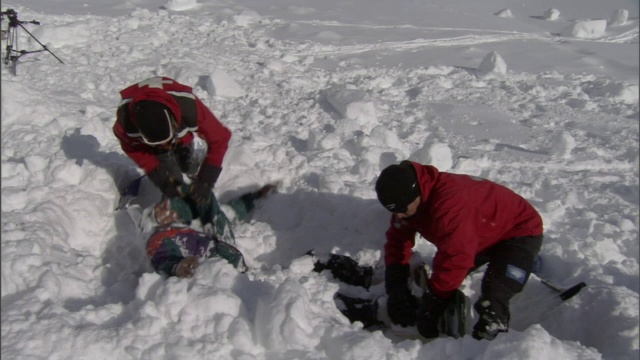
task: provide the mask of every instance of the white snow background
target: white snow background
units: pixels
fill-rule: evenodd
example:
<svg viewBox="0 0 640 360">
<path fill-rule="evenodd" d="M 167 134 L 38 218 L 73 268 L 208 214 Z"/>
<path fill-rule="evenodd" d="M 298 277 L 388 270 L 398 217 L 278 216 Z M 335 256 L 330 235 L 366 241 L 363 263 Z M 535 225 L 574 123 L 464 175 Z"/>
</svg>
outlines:
<svg viewBox="0 0 640 360">
<path fill-rule="evenodd" d="M 3 2 L 2 9 L 14 8 L 22 21 L 39 20 L 24 27 L 65 63 L 44 52 L 21 56 L 15 77 L 2 65 L 1 139 L 2 207 L 2 359 L 336 359 L 543 359 L 639 359 L 639 222 L 638 1 L 620 0 L 478 0 L 356 0 L 346 1 L 236 0 L 18 0 Z M 378 203 L 372 186 L 382 168 L 406 158 L 437 165 L 441 170 L 482 176 L 508 186 L 531 201 L 545 220 L 544 267 L 541 276 L 565 288 L 582 280 L 589 285 L 578 296 L 556 307 L 535 299 L 546 290 L 534 276 L 524 292 L 514 299 L 513 328 L 493 341 L 443 338 L 427 343 L 412 339 L 400 341 L 382 333 L 364 331 L 359 323 L 351 324 L 338 310 L 332 296 L 341 287 L 330 275 L 313 273 L 310 259 L 301 257 L 309 249 L 351 255 L 363 264 L 380 265 L 388 214 Z M 204 260 L 194 279 L 163 279 L 152 271 L 132 221 L 125 211 L 114 211 L 118 190 L 139 171 L 123 153 L 111 130 L 121 89 L 151 76 L 167 76 L 189 85 L 233 133 L 222 176 L 214 190 L 222 201 L 268 182 L 281 181 L 280 191 L 260 204 L 250 222 L 235 226 L 238 244 L 252 270 L 241 275 L 223 260 Z M 478 295 L 481 273 L 467 278 L 462 289 L 474 301 Z M 24 30 L 18 29 L 20 50 L 41 48 Z M 423 239 L 417 239 L 418 256 L 429 262 L 435 249 Z M 363 295 L 363 289 L 342 287 L 344 291 Z"/>
</svg>

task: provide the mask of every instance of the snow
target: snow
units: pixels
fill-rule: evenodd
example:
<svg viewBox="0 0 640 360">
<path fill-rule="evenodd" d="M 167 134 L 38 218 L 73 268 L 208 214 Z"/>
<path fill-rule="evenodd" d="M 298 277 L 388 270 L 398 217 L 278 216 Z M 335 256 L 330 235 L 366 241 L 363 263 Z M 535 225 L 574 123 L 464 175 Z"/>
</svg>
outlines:
<svg viewBox="0 0 640 360">
<path fill-rule="evenodd" d="M 629 16 L 629 14 L 628 10 L 624 9 L 618 9 L 613 12 L 608 22 L 608 26 L 622 26 L 626 24 L 628 20 Z"/>
<path fill-rule="evenodd" d="M 197 7 L 197 1 L 195 0 L 169 0 L 169 1 L 165 6 L 166 9 L 176 11 L 183 11 L 193 9 Z"/>
<path fill-rule="evenodd" d="M 241 97 L 245 95 L 243 88 L 223 69 L 218 68 L 214 70 L 212 75 L 205 77 L 204 89 L 213 95 L 226 98 L 234 98 Z"/>
<path fill-rule="evenodd" d="M 514 359 L 639 359 L 639 247 L 638 1 L 571 0 L 524 2 L 509 0 L 350 1 L 90 0 L 13 0 L 2 7 L 15 9 L 22 21 L 38 20 L 42 25 L 23 25 L 65 64 L 45 51 L 20 57 L 16 76 L 2 66 L 1 244 L 2 359 Z M 584 281 L 589 285 L 577 296 L 556 307 L 542 297 L 546 289 L 535 276 L 514 301 L 511 330 L 492 341 L 441 338 L 429 343 L 361 330 L 361 324 L 349 324 L 332 299 L 338 289 L 362 295 L 363 288 L 346 288 L 325 274 L 315 274 L 305 252 L 350 254 L 362 264 L 380 265 L 389 214 L 378 203 L 372 186 L 382 168 L 407 158 L 434 164 L 447 171 L 482 176 L 507 185 L 530 200 L 545 219 L 542 277 L 565 287 Z M 219 258 L 202 262 L 194 279 L 163 279 L 152 271 L 136 228 L 127 211 L 114 212 L 118 191 L 140 172 L 124 155 L 111 130 L 121 88 L 161 74 L 189 84 L 233 134 L 216 192 L 221 201 L 269 182 L 280 182 L 280 191 L 259 204 L 250 222 L 235 225 L 236 240 L 251 270 L 243 275 Z M 481 274 L 473 274 L 461 288 L 474 302 L 479 292 Z M 37 50 L 42 47 L 22 29 L 18 30 L 20 49 Z M 435 251 L 425 240 L 417 239 L 418 258 L 429 262 Z M 371 296 L 385 291 L 373 286 Z"/>
<path fill-rule="evenodd" d="M 496 16 L 504 18 L 512 18 L 514 17 L 511 10 L 507 8 L 508 9 L 503 9 L 494 14 L 496 15 Z"/>
<path fill-rule="evenodd" d="M 502 57 L 497 52 L 493 51 L 484 58 L 478 67 L 476 71 L 476 76 L 480 79 L 485 79 L 502 78 L 507 72 L 507 65 Z"/>
<path fill-rule="evenodd" d="M 587 20 L 583 21 L 578 21 L 573 24 L 566 27 L 562 32 L 562 36 L 588 39 L 592 39 L 599 38 L 605 35 L 607 24 L 607 20 Z"/>
<path fill-rule="evenodd" d="M 559 19 L 560 15 L 560 10 L 559 10 L 555 8 L 551 8 L 544 12 L 544 19 L 550 21 L 554 21 Z"/>
</svg>

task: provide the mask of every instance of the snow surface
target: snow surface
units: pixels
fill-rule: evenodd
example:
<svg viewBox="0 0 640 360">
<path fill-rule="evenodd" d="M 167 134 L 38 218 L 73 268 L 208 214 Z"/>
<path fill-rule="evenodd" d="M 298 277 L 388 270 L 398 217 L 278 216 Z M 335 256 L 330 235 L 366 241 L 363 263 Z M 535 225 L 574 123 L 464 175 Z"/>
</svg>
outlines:
<svg viewBox="0 0 640 360">
<path fill-rule="evenodd" d="M 42 24 L 24 26 L 65 63 L 61 64 L 46 52 L 25 55 L 19 60 L 17 77 L 2 66 L 2 263 L 2 359 L 639 359 L 639 309 L 638 2 L 625 0 L 464 1 L 460 0 L 397 1 L 225 0 L 26 0 L 3 3 L 2 9 L 14 8 L 22 21 L 37 20 Z M 349 324 L 332 299 L 337 289 L 365 296 L 363 289 L 342 287 L 327 274 L 313 274 L 311 260 L 301 256 L 309 250 L 349 254 L 363 264 L 379 265 L 389 215 L 376 201 L 372 184 L 383 167 L 407 158 L 434 164 L 444 170 L 486 177 L 506 185 L 529 199 L 545 220 L 544 267 L 541 276 L 565 287 L 584 280 L 588 285 L 578 296 L 557 307 L 538 296 L 548 290 L 534 276 L 523 293 L 513 300 L 512 329 L 492 342 L 442 338 L 429 343 L 361 330 L 361 324 Z M 252 270 L 242 275 L 222 260 L 204 260 L 193 279 L 163 279 L 150 269 L 141 239 L 126 211 L 114 212 L 117 191 L 138 174 L 138 169 L 124 156 L 111 130 L 121 88 L 159 74 L 193 86 L 197 94 L 234 133 L 216 191 L 221 201 L 269 182 L 281 182 L 280 191 L 260 204 L 250 222 L 236 225 L 237 242 Z M 462 288 L 474 301 L 479 291 L 480 273 L 467 278 Z M 20 28 L 19 48 L 37 50 L 41 47 Z M 429 262 L 435 248 L 418 238 L 418 256 Z M 509 8 L 508 18 L 494 15 Z"/>
</svg>

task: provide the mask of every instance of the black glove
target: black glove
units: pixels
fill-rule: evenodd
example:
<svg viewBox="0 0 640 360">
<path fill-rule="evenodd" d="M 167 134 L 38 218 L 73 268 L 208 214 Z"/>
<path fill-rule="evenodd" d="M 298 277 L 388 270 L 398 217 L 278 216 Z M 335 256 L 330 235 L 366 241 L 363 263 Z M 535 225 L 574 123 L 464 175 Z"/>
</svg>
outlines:
<svg viewBox="0 0 640 360">
<path fill-rule="evenodd" d="M 204 163 L 201 167 L 194 181 L 191 185 L 189 190 L 189 194 L 191 198 L 198 206 L 207 207 L 211 202 L 212 190 L 223 168 Z"/>
<path fill-rule="evenodd" d="M 420 306 L 417 312 L 417 329 L 422 336 L 426 338 L 435 338 L 440 335 L 440 331 L 438 325 L 442 316 L 449 305 L 449 299 L 442 299 L 427 291 L 422 297 Z"/>
<path fill-rule="evenodd" d="M 160 165 L 147 174 L 152 183 L 157 186 L 166 197 L 182 197 L 183 195 L 180 188 L 183 184 L 182 178 L 182 174 L 175 163 L 173 164 L 161 161 Z"/>
<path fill-rule="evenodd" d="M 385 286 L 388 297 L 387 302 L 387 310 L 390 320 L 395 324 L 402 326 L 411 326 L 415 324 L 416 318 L 416 299 L 411 293 L 407 284 L 409 277 L 410 269 L 408 264 L 394 264 L 386 267 L 385 272 Z"/>
<path fill-rule="evenodd" d="M 183 145 L 179 144 L 173 151 L 177 161 L 177 163 L 183 173 L 190 175 L 189 172 L 191 169 L 192 161 L 193 145 L 193 141 L 187 145 Z"/>
</svg>

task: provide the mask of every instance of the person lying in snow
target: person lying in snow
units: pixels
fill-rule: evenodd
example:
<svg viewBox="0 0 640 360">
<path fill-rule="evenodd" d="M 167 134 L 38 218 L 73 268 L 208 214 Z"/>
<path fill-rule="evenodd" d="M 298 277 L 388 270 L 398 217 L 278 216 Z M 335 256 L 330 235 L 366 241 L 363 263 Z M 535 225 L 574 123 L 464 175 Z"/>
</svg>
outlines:
<svg viewBox="0 0 640 360">
<path fill-rule="evenodd" d="M 211 257 L 223 257 L 239 270 L 243 272 L 247 270 L 242 253 L 234 247 L 235 239 L 231 226 L 231 222 L 213 197 L 209 207 L 203 210 L 208 213 L 203 216 L 201 207 L 177 197 L 164 199 L 155 205 L 143 211 L 141 224 L 143 233 L 143 237 L 147 239 L 146 248 L 151 264 L 156 272 L 168 276 L 175 276 L 183 278 L 190 278 L 194 275 L 200 260 Z M 260 190 L 242 195 L 226 204 L 237 220 L 245 220 L 255 207 L 255 202 L 275 190 L 275 185 L 265 185 Z M 211 224 L 203 224 L 203 232 L 190 225 L 193 219 L 206 218 L 211 219 Z"/>
<path fill-rule="evenodd" d="M 385 168 L 377 179 L 375 187 L 378 199 L 385 208 L 393 213 L 386 235 L 385 252 L 385 285 L 388 296 L 389 316 L 394 323 L 403 326 L 416 325 L 422 336 L 429 338 L 438 336 L 437 324 L 448 303 L 470 271 L 484 264 L 489 263 L 482 281 L 481 296 L 474 305 L 479 317 L 472 334 L 474 338 L 492 340 L 501 332 L 507 332 L 510 318 L 509 301 L 516 294 L 522 291 L 532 271 L 543 240 L 543 223 L 540 215 L 525 199 L 508 188 L 488 180 L 467 175 L 442 172 L 432 166 L 404 161 Z M 433 262 L 433 271 L 428 281 L 428 289 L 417 304 L 407 285 L 410 272 L 409 262 L 417 233 L 435 245 L 437 249 Z"/>
</svg>

